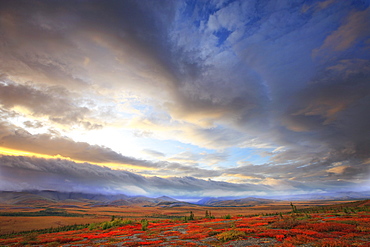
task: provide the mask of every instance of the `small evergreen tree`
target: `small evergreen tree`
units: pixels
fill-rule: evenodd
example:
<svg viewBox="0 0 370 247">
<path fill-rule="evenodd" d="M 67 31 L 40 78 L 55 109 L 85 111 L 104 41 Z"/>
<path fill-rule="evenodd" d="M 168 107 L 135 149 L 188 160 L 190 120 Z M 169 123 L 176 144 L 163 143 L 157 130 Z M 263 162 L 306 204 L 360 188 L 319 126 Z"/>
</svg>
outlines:
<svg viewBox="0 0 370 247">
<path fill-rule="evenodd" d="M 190 211 L 189 221 L 190 220 L 194 220 L 194 215 L 192 211 Z"/>
<path fill-rule="evenodd" d="M 293 213 L 297 213 L 298 212 L 296 206 L 292 204 L 294 203 L 291 202 L 290 205 L 292 209 L 292 210 Z"/>
</svg>

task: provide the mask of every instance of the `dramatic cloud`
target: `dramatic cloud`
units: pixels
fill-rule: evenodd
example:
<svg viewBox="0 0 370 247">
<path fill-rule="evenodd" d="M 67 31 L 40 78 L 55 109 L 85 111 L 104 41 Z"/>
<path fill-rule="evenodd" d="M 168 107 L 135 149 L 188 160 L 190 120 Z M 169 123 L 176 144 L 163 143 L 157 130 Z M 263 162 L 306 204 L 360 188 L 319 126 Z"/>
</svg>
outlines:
<svg viewBox="0 0 370 247">
<path fill-rule="evenodd" d="M 241 191 L 245 188 L 259 192 L 273 188 L 291 193 L 306 191 L 335 191 L 360 188 L 365 189 L 369 176 L 370 118 L 368 112 L 370 105 L 370 6 L 366 1 L 237 1 L 126 1 L 105 0 L 78 1 L 2 0 L 0 6 L 0 147 L 12 150 L 15 159 L 18 151 L 41 155 L 59 156 L 77 161 L 91 162 L 87 169 L 104 169 L 92 164 L 109 165 L 109 173 L 124 173 L 123 169 L 129 169 L 149 185 L 140 188 L 133 179 L 131 185 L 150 193 L 149 187 L 164 188 L 171 186 L 181 194 L 186 194 L 186 185 L 192 192 L 219 186 L 221 190 Z M 50 162 L 63 166 L 62 160 Z M 13 180 L 6 183 L 15 183 L 17 176 L 13 175 Z"/>
<path fill-rule="evenodd" d="M 91 128 L 98 128 L 102 126 L 97 124 L 92 124 L 89 122 L 84 120 L 91 111 L 86 107 L 76 106 L 79 104 L 73 102 L 73 95 L 70 95 L 64 88 L 56 87 L 50 87 L 39 89 L 35 86 L 31 84 L 20 85 L 15 83 L 3 82 L 0 86 L 0 104 L 5 109 L 13 109 L 17 107 L 24 108 L 31 113 L 32 116 L 37 117 L 41 117 L 45 116 L 54 122 L 66 125 L 76 124 L 80 124 L 83 126 Z"/>
<path fill-rule="evenodd" d="M 23 129 L 0 122 L 0 146 L 5 148 L 38 154 L 52 156 L 60 156 L 64 158 L 81 161 L 92 162 L 96 164 L 108 164 L 120 169 L 139 169 L 137 172 L 144 172 L 139 170 L 145 168 L 144 174 L 159 175 L 180 175 L 187 174 L 188 176 L 207 177 L 212 177 L 219 176 L 222 172 L 206 169 L 202 169 L 196 166 L 191 166 L 175 162 L 184 160 L 172 159 L 170 163 L 166 161 L 160 162 L 156 162 L 128 157 L 116 152 L 109 148 L 103 146 L 91 145 L 85 142 L 75 142 L 69 138 L 57 135 L 51 133 L 45 134 L 32 135 Z M 152 155 L 163 156 L 161 153 L 151 150 L 145 150 Z M 215 155 L 209 155 L 208 159 L 223 159 Z"/>
<path fill-rule="evenodd" d="M 199 196 L 209 196 L 215 194 L 227 196 L 232 192 L 236 196 L 248 195 L 248 193 L 265 192 L 271 189 L 269 186 L 258 186 L 251 184 L 236 184 L 206 180 L 197 179 L 192 177 L 171 177 L 167 178 L 151 177 L 144 177 L 130 172 L 92 165 L 87 163 L 80 164 L 66 160 L 56 159 L 46 159 L 26 157 L 2 156 L 0 159 L 0 176 L 4 190 L 39 189 L 51 189 L 65 191 L 61 188 L 67 188 L 72 191 L 96 192 L 137 194 L 154 195 L 163 195 L 163 193 L 168 195 Z M 19 184 L 15 181 L 23 181 Z"/>
</svg>

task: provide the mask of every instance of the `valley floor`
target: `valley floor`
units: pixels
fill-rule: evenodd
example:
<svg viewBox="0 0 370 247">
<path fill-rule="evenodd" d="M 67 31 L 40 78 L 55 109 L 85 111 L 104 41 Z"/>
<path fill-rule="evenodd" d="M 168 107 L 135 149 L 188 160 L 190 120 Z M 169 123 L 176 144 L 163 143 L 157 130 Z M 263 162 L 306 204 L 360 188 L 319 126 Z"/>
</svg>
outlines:
<svg viewBox="0 0 370 247">
<path fill-rule="evenodd" d="M 0 246 L 112 246 L 231 246 L 274 246 L 278 247 L 307 246 L 320 246 L 325 247 L 344 246 L 370 246 L 370 214 L 369 201 L 363 201 L 342 206 L 315 208 L 300 210 L 295 212 L 273 215 L 245 216 L 234 216 L 226 215 L 220 218 L 205 217 L 192 219 L 191 215 L 182 219 L 153 220 L 149 221 L 145 219 L 139 221 L 117 218 L 113 218 L 109 221 L 82 226 L 78 230 L 64 231 L 49 233 L 38 231 L 19 234 L 2 235 L 0 239 Z"/>
</svg>

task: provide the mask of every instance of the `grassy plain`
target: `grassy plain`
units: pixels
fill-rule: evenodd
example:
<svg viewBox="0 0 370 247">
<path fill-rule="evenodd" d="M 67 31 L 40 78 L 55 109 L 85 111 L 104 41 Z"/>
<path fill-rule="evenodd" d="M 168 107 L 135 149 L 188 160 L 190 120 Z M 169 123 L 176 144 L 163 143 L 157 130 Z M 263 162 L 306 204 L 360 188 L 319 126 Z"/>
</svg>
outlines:
<svg viewBox="0 0 370 247">
<path fill-rule="evenodd" d="M 80 246 L 105 246 L 109 247 L 120 246 L 156 246 L 183 246 L 234 247 L 249 246 L 296 247 L 348 247 L 353 246 L 370 247 L 370 200 L 336 204 L 325 206 L 304 208 L 307 204 L 297 203 L 293 205 L 281 203 L 262 207 L 235 208 L 193 207 L 182 208 L 130 207 L 118 207 L 80 208 L 74 211 L 89 213 L 83 217 L 75 213 L 60 211 L 58 207 L 41 212 L 53 214 L 64 214 L 71 218 L 80 218 L 88 220 L 102 220 L 109 217 L 110 213 L 115 216 L 120 213 L 126 215 L 123 219 L 117 216 L 100 223 L 62 227 L 55 229 L 36 230 L 28 232 L 9 234 L 0 236 L 0 246 L 9 246 L 13 247 L 26 246 L 61 246 L 65 247 Z M 164 219 L 167 213 L 174 216 L 187 213 L 190 208 L 194 213 L 194 217 L 189 217 Z M 51 220 L 53 223 L 59 216 L 52 217 L 48 216 L 34 216 L 35 221 L 42 218 Z M 216 214 L 212 217 L 199 214 L 206 209 Z M 275 214 L 278 209 L 288 210 L 288 212 Z M 137 216 L 141 216 L 141 220 L 133 220 Z M 28 218 L 21 216 L 12 216 L 22 219 Z M 7 208 L 8 213 L 15 208 Z M 23 215 L 18 212 L 14 215 Z M 133 215 L 127 215 L 130 211 Z M 218 218 L 218 214 L 224 214 Z M 36 223 L 33 227 L 39 227 Z"/>
<path fill-rule="evenodd" d="M 184 216 L 188 216 L 191 210 L 196 217 L 204 217 L 206 210 L 211 212 L 214 217 L 221 217 L 227 215 L 236 216 L 241 215 L 245 216 L 250 215 L 264 215 L 282 212 L 282 213 L 291 211 L 290 201 L 280 201 L 269 204 L 265 204 L 257 206 L 247 207 L 217 207 L 197 206 L 165 207 L 120 206 L 101 206 L 97 207 L 87 206 L 84 202 L 64 203 L 38 204 L 35 205 L 19 206 L 0 204 L 0 234 L 6 234 L 14 232 L 29 231 L 35 229 L 55 228 L 68 225 L 79 224 L 88 224 L 96 222 L 103 222 L 111 219 L 112 216 L 135 220 L 141 220 L 143 217 L 149 220 L 162 219 L 171 219 L 180 218 Z M 1 216 L 1 215 L 15 213 L 25 213 L 38 212 L 47 209 L 63 210 L 72 216 L 47 215 L 45 216 Z M 300 201 L 293 204 L 300 209 L 315 206 L 321 206 L 342 203 L 344 201 Z"/>
</svg>

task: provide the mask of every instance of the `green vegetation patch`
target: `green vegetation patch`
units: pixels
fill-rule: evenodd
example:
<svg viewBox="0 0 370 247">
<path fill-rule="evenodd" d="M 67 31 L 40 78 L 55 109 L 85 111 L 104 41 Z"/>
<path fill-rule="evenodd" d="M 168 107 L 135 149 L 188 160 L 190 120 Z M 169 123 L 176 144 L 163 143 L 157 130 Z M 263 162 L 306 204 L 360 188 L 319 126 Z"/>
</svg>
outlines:
<svg viewBox="0 0 370 247">
<path fill-rule="evenodd" d="M 82 217 L 86 215 L 87 214 L 69 213 L 64 209 L 63 209 L 48 208 L 43 210 L 35 212 L 0 212 L 0 216 L 4 216 L 23 217 L 29 217 L 48 216 L 54 216 L 73 217 Z"/>
<path fill-rule="evenodd" d="M 232 240 L 241 239 L 246 237 L 247 236 L 246 232 L 237 230 L 228 230 L 230 231 L 223 232 L 219 234 L 216 236 L 218 240 L 222 242 L 226 242 Z"/>
<path fill-rule="evenodd" d="M 52 233 L 68 231 L 79 230 L 87 228 L 90 225 L 88 224 L 76 224 L 72 225 L 68 225 L 64 226 L 54 227 L 43 229 L 38 229 L 27 231 L 16 232 L 7 234 L 0 235 L 0 239 L 13 238 L 11 237 L 33 234 L 35 233 L 40 234 Z"/>
<path fill-rule="evenodd" d="M 117 219 L 112 217 L 112 220 L 110 221 L 105 222 L 101 223 L 93 223 L 89 224 L 88 229 L 91 230 L 100 229 L 105 230 L 114 227 L 119 227 L 131 224 L 134 224 L 135 222 L 131 220 L 125 220 L 121 218 L 117 218 Z"/>
</svg>

